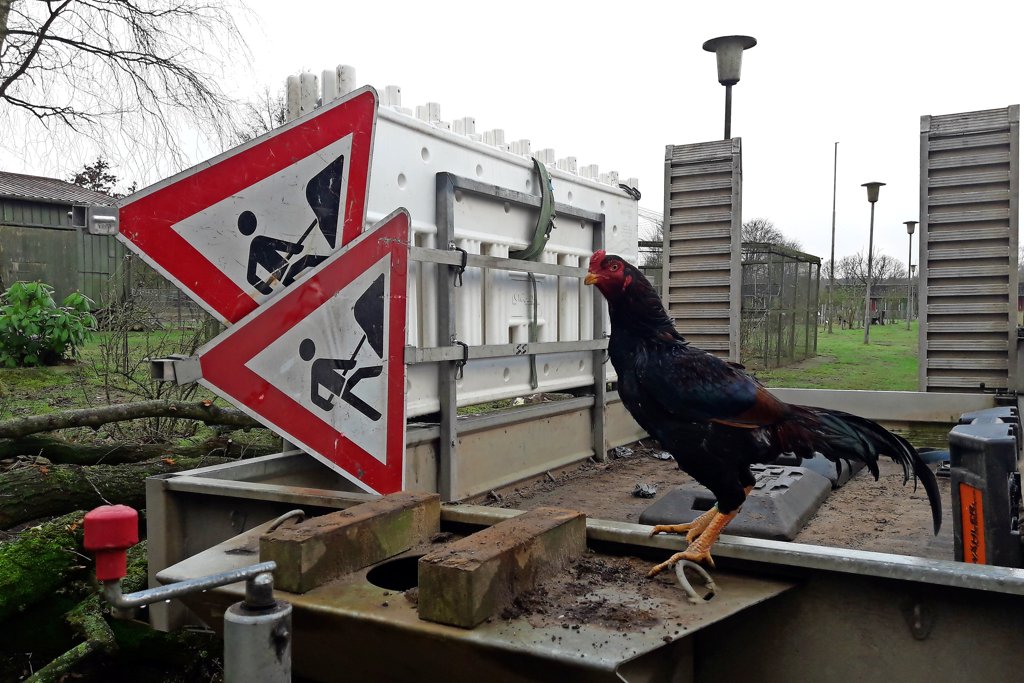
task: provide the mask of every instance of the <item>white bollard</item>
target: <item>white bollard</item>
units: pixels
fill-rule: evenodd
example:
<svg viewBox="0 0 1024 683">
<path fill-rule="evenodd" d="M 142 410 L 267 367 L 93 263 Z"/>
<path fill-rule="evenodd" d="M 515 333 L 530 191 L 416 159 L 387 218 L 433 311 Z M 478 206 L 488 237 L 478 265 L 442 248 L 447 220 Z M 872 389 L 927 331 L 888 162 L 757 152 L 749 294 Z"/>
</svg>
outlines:
<svg viewBox="0 0 1024 683">
<path fill-rule="evenodd" d="M 305 72 L 300 75 L 299 100 L 299 117 L 311 112 L 316 108 L 319 96 L 318 87 L 318 80 L 315 74 Z"/>
<path fill-rule="evenodd" d="M 339 97 L 348 94 L 357 88 L 356 80 L 356 72 L 355 67 L 347 65 L 338 65 L 335 70 L 337 83 L 337 93 Z"/>
<path fill-rule="evenodd" d="M 299 102 L 300 80 L 298 76 L 293 75 L 287 77 L 286 84 L 286 114 L 288 122 L 294 120 L 299 117 Z"/>
</svg>

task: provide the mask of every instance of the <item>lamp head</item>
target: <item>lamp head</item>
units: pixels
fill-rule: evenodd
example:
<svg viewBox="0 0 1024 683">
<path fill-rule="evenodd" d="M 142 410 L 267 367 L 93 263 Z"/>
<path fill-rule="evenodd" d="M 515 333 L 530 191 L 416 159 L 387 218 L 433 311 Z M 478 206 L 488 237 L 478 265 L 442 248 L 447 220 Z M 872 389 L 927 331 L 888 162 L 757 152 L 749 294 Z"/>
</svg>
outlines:
<svg viewBox="0 0 1024 683">
<path fill-rule="evenodd" d="M 906 226 L 908 235 L 913 235 L 915 231 L 915 228 L 919 221 L 905 221 L 904 223 Z"/>
<path fill-rule="evenodd" d="M 722 36 L 708 40 L 702 45 L 705 51 L 717 53 L 718 81 L 723 85 L 735 85 L 740 79 L 742 54 L 744 50 L 754 47 L 757 43 L 755 38 L 748 36 L 736 35 L 732 36 Z"/>
<path fill-rule="evenodd" d="M 863 187 L 867 188 L 868 200 L 872 204 L 878 201 L 880 187 L 885 185 L 885 183 L 875 181 L 862 184 Z"/>
</svg>

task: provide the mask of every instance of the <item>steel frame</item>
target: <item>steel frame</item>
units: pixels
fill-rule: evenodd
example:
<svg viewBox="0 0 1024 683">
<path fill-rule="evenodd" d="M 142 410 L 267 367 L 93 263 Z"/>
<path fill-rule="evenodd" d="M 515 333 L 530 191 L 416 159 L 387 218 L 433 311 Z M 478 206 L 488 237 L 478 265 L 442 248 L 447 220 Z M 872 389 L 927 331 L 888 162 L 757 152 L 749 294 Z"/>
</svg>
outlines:
<svg viewBox="0 0 1024 683">
<path fill-rule="evenodd" d="M 453 500 L 459 488 L 458 468 L 454 466 L 459 438 L 456 379 L 460 364 L 469 359 L 589 350 L 593 353 L 594 372 L 591 441 L 595 456 L 602 460 L 606 457 L 605 415 L 606 403 L 606 378 L 603 360 L 606 343 L 604 336 L 604 305 L 599 296 L 593 296 L 593 341 L 494 345 L 465 347 L 456 339 L 455 276 L 452 267 L 467 266 L 581 278 L 585 275 L 585 269 L 536 262 L 486 256 L 458 254 L 454 250 L 456 193 L 461 192 L 529 208 L 540 208 L 542 197 L 442 172 L 436 175 L 436 207 L 437 245 L 447 245 L 449 251 L 410 247 L 410 259 L 450 266 L 437 269 L 438 297 L 438 339 L 450 341 L 448 346 L 408 350 L 406 362 L 441 362 L 438 374 L 438 392 L 441 416 L 438 437 L 438 491 L 446 502 Z M 556 202 L 556 215 L 590 222 L 594 225 L 593 250 L 604 248 L 605 216 Z"/>
</svg>

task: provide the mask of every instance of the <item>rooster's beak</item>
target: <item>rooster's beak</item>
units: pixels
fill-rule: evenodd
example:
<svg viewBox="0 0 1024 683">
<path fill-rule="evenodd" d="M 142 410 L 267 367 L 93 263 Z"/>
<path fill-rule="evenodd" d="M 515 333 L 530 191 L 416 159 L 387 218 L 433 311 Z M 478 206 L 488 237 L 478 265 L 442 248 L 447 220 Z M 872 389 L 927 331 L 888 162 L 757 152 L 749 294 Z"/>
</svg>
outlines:
<svg viewBox="0 0 1024 683">
<path fill-rule="evenodd" d="M 584 285 L 593 285 L 598 282 L 598 277 L 596 274 L 588 272 L 584 280 Z"/>
</svg>

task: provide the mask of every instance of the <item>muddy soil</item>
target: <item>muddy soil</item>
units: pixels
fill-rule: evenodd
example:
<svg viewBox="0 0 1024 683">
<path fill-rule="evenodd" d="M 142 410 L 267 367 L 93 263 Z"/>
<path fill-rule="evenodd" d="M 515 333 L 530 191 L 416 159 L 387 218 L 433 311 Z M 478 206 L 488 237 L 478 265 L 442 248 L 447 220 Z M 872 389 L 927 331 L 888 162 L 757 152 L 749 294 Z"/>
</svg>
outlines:
<svg viewBox="0 0 1024 683">
<path fill-rule="evenodd" d="M 926 495 L 921 485 L 915 492 L 913 480 L 904 487 L 902 469 L 887 458 L 879 462 L 880 477 L 877 483 L 867 470 L 863 469 L 841 488 L 833 491 L 795 540 L 800 543 L 898 554 L 937 559 L 953 559 L 950 483 L 946 477 L 938 480 L 944 510 L 942 528 L 937 537 L 932 534 L 931 514 Z M 480 503 L 508 508 L 529 509 L 540 506 L 554 506 L 580 510 L 590 517 L 636 523 L 644 510 L 675 487 L 693 480 L 677 468 L 674 460 L 662 461 L 653 456 L 661 450 L 640 443 L 631 445 L 633 455 L 598 464 L 590 461 L 497 491 Z M 658 490 L 654 498 L 639 498 L 632 494 L 638 483 L 652 485 Z"/>
</svg>

